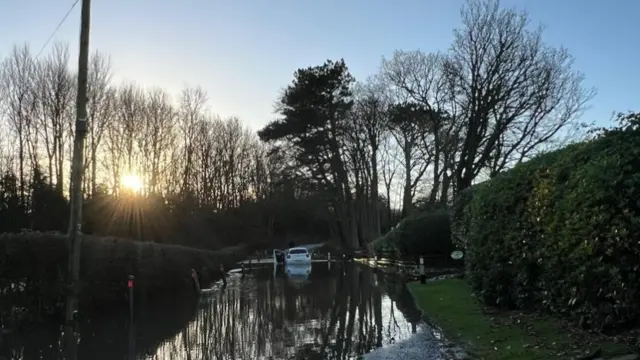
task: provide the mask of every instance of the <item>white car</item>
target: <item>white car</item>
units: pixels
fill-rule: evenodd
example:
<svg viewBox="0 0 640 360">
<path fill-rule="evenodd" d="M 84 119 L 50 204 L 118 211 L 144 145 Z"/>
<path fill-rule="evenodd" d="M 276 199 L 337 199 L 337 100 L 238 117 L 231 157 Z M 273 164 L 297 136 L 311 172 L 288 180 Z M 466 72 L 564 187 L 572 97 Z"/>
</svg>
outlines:
<svg viewBox="0 0 640 360">
<path fill-rule="evenodd" d="M 298 247 L 294 248 L 291 248 L 286 251 L 285 262 L 287 264 L 294 264 L 298 263 L 303 264 L 311 263 L 311 256 L 306 248 L 302 247 Z"/>
</svg>

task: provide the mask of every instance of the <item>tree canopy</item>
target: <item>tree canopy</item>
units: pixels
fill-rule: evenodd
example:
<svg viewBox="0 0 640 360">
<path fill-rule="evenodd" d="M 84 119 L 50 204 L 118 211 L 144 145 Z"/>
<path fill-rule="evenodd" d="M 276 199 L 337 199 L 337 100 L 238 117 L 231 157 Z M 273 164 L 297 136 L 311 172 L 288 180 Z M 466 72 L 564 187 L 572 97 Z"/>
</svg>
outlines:
<svg viewBox="0 0 640 360">
<path fill-rule="evenodd" d="M 321 65 L 301 67 L 276 100 L 276 117 L 256 133 L 234 117 L 223 118 L 211 113 L 209 97 L 202 87 L 186 87 L 177 95 L 158 88 L 146 89 L 132 82 L 113 84 L 110 57 L 97 51 L 90 59 L 88 93 L 88 124 L 85 171 L 86 231 L 215 248 L 239 240 L 287 242 L 293 238 L 335 239 L 348 249 L 363 248 L 403 218 L 426 206 L 445 204 L 473 183 L 489 178 L 539 154 L 587 137 L 580 115 L 596 92 L 583 85 L 584 76 L 573 69 L 573 59 L 566 49 L 545 44 L 542 28 L 532 28 L 527 13 L 503 7 L 495 0 L 468 0 L 460 13 L 462 22 L 450 47 L 430 54 L 417 50 L 399 50 L 382 60 L 379 71 L 359 82 L 352 76 L 344 59 L 325 60 Z M 69 68 L 69 49 L 65 44 L 56 44 L 48 55 L 35 58 L 27 45 L 17 46 L 5 56 L 0 67 L 0 211 L 10 216 L 0 231 L 18 231 L 24 228 L 64 230 L 66 211 L 76 75 Z M 133 179 L 140 185 L 133 188 L 125 183 Z"/>
</svg>

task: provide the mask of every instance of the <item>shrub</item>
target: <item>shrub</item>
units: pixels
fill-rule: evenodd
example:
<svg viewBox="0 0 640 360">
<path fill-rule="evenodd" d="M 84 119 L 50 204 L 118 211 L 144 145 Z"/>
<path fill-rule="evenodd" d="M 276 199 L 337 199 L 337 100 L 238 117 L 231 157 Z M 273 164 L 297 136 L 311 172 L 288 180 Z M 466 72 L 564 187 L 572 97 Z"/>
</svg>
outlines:
<svg viewBox="0 0 640 360">
<path fill-rule="evenodd" d="M 213 252 L 179 246 L 134 241 L 116 238 L 85 236 L 82 246 L 81 271 L 81 308 L 87 311 L 101 311 L 127 304 L 127 279 L 130 274 L 135 275 L 135 296 L 140 301 L 175 295 L 195 295 L 189 271 L 193 268 L 199 272 L 203 285 L 219 278 L 219 264 L 230 265 L 240 260 L 246 252 L 243 246 Z M 68 256 L 65 235 L 49 233 L 24 232 L 16 234 L 0 234 L 0 290 L 3 294 L 2 311 L 13 305 L 24 307 L 37 314 L 58 312 L 64 302 L 64 281 L 66 273 Z"/>
<path fill-rule="evenodd" d="M 448 211 L 444 209 L 434 211 L 419 213 L 404 219 L 393 229 L 382 237 L 372 243 L 373 250 L 378 253 L 385 252 L 391 252 L 400 257 L 413 257 L 417 256 L 438 257 L 447 258 L 453 249 L 450 232 L 449 215 Z"/>
<path fill-rule="evenodd" d="M 543 309 L 579 320 L 585 325 L 598 328 L 620 327 L 637 321 L 640 313 L 638 271 L 640 264 L 640 172 L 640 131 L 628 129 L 624 131 L 613 131 L 597 139 L 573 145 L 538 157 L 498 176 L 474 190 L 474 195 L 465 212 L 464 223 L 468 224 L 467 275 L 473 288 L 486 303 L 512 307 Z"/>
<path fill-rule="evenodd" d="M 467 233 L 469 225 L 466 221 L 469 217 L 464 215 L 467 210 L 468 212 L 468 206 L 473 198 L 474 193 L 478 187 L 482 186 L 483 183 L 480 183 L 463 190 L 456 196 L 450 209 L 450 223 L 452 243 L 458 248 L 465 249 L 467 245 Z"/>
</svg>

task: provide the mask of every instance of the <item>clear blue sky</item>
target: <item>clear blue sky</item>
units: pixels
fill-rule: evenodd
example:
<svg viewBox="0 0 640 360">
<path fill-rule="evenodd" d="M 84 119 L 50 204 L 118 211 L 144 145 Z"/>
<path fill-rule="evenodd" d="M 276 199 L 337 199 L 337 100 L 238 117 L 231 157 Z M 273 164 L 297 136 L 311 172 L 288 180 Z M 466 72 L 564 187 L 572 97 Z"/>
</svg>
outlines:
<svg viewBox="0 0 640 360">
<path fill-rule="evenodd" d="M 382 55 L 389 56 L 395 49 L 433 51 L 446 49 L 451 42 L 453 29 L 459 25 L 459 10 L 464 0 L 186 0 L 93 0 L 91 48 L 111 54 L 116 80 L 133 80 L 143 85 L 157 85 L 177 94 L 184 84 L 201 85 L 209 92 L 211 109 L 224 116 L 236 115 L 255 129 L 273 118 L 272 105 L 280 89 L 291 81 L 293 72 L 298 68 L 322 63 L 327 58 L 344 58 L 357 79 L 362 79 L 377 71 Z M 549 44 L 566 46 L 576 58 L 576 68 L 586 74 L 587 84 L 598 88 L 598 94 L 583 119 L 605 125 L 614 111 L 640 110 L 640 68 L 637 64 L 640 57 L 640 0 L 507 0 L 501 4 L 528 10 L 533 22 L 546 25 L 545 39 Z M 37 53 L 74 0 L 0 0 L 0 54 L 5 55 L 14 43 L 28 42 Z M 52 41 L 69 41 L 75 67 L 78 42 L 80 7 L 78 4 Z"/>
</svg>

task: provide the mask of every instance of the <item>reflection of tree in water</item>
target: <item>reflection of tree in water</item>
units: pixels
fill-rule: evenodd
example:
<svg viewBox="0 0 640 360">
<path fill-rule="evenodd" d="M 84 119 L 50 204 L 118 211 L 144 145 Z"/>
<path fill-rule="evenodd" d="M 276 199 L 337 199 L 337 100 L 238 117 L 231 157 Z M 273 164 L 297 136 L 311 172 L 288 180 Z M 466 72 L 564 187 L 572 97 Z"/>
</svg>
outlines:
<svg viewBox="0 0 640 360">
<path fill-rule="evenodd" d="M 402 293 L 404 284 L 395 285 L 367 268 L 337 264 L 328 270 L 326 264 L 315 264 L 308 281 L 294 281 L 279 273 L 274 279 L 271 269 L 256 271 L 242 279 L 238 276 L 229 279 L 229 287 L 201 299 L 194 314 L 194 306 L 191 300 L 174 302 L 153 309 L 145 308 L 137 315 L 135 349 L 137 359 L 171 360 L 226 359 L 296 359 L 345 359 L 352 355 L 363 353 L 388 343 L 392 337 L 398 342 L 411 335 L 412 325 L 404 319 L 414 302 L 410 299 L 405 303 Z M 81 326 L 81 339 L 78 359 L 130 359 L 128 313 L 118 317 L 109 316 L 107 321 L 94 319 Z M 0 356 L 11 360 L 34 359 L 59 359 L 57 345 L 61 330 L 54 327 L 48 330 L 43 328 L 22 337 L 5 336 L 0 343 Z"/>
<path fill-rule="evenodd" d="M 128 355 L 130 342 L 134 344 L 138 359 L 154 358 L 151 356 L 161 344 L 165 343 L 167 339 L 172 338 L 194 318 L 195 299 L 183 296 L 178 296 L 174 299 L 164 298 L 162 302 L 136 310 L 137 323 L 134 330 L 137 337 L 134 342 L 130 341 L 130 321 L 128 312 L 105 315 L 101 317 L 87 318 L 82 318 L 78 327 L 78 333 L 79 343 L 77 349 L 77 359 L 101 360 L 132 359 Z M 49 360 L 70 359 L 70 355 L 63 352 L 64 329 L 57 324 L 47 323 L 40 323 L 33 326 L 26 327 L 23 331 L 15 331 L 0 335 L 0 359 L 14 360 L 33 359 Z"/>
<path fill-rule="evenodd" d="M 335 267 L 330 275 L 326 267 L 314 266 L 308 283 L 298 283 L 282 276 L 272 277 L 270 271 L 257 271 L 243 279 L 238 278 L 230 279 L 226 289 L 203 300 L 195 319 L 184 331 L 158 348 L 154 359 L 267 359 L 271 356 L 275 359 L 346 359 L 350 355 L 360 354 L 382 345 L 392 337 L 398 341 L 411 335 L 412 327 L 397 310 L 396 302 L 383 295 L 383 290 L 374 284 L 380 281 L 370 269 L 353 266 Z"/>
</svg>

